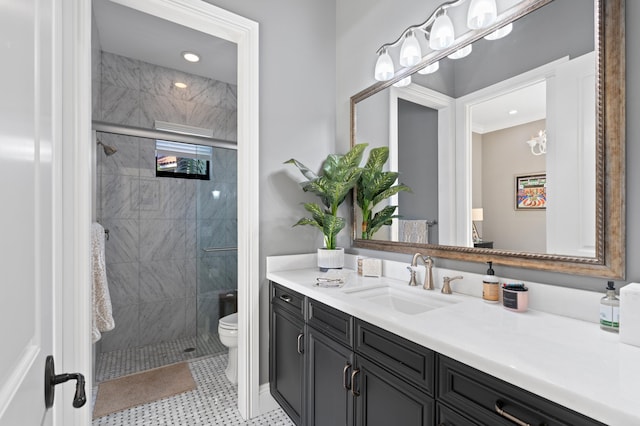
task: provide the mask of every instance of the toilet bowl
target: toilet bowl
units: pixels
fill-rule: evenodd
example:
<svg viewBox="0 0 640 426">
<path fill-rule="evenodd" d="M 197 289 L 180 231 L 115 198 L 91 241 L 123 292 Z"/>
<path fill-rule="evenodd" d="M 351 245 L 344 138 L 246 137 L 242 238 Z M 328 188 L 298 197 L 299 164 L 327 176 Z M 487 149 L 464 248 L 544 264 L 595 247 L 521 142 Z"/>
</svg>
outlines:
<svg viewBox="0 0 640 426">
<path fill-rule="evenodd" d="M 234 313 L 219 319 L 218 330 L 219 337 L 222 344 L 229 348 L 228 357 L 228 363 L 225 372 L 226 376 L 232 384 L 237 384 L 237 360 L 238 356 L 237 352 L 238 340 L 238 313 Z"/>
</svg>

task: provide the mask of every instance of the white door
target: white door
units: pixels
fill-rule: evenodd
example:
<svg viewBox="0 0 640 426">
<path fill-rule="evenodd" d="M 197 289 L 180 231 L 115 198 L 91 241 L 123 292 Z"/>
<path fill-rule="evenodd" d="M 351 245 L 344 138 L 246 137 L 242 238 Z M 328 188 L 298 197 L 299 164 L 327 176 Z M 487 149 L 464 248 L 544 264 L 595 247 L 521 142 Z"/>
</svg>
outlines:
<svg viewBox="0 0 640 426">
<path fill-rule="evenodd" d="M 0 426 L 53 424 L 51 410 L 45 410 L 44 393 L 44 369 L 46 356 L 53 353 L 53 278 L 55 257 L 53 251 L 54 217 L 52 192 L 55 177 L 52 170 L 53 147 L 52 70 L 53 12 L 49 0 L 0 0 L 0 55 L 2 62 L 0 73 L 4 91 L 0 99 L 0 221 L 2 228 L 0 242 Z"/>
</svg>

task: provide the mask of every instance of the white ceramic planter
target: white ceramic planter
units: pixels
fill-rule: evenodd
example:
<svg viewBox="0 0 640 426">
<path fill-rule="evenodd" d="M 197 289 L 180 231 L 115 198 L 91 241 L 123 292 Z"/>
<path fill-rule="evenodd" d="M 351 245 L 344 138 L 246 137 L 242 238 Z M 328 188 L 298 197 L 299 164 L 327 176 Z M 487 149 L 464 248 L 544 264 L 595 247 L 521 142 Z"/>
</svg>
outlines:
<svg viewBox="0 0 640 426">
<path fill-rule="evenodd" d="M 330 269 L 342 269 L 344 266 L 344 248 L 329 249 L 323 248 L 317 248 L 317 254 L 318 266 L 320 271 L 325 272 Z"/>
</svg>

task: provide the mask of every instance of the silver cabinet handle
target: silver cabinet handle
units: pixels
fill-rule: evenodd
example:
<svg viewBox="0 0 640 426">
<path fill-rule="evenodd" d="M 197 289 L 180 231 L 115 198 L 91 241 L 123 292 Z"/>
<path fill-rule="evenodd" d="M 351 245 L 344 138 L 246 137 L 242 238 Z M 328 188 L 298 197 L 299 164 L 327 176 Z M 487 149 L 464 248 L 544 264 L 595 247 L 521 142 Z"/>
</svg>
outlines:
<svg viewBox="0 0 640 426">
<path fill-rule="evenodd" d="M 303 335 L 302 333 L 298 335 L 297 342 L 297 351 L 299 354 L 303 354 L 303 350 L 301 342 L 303 337 L 304 337 L 304 333 Z"/>
<path fill-rule="evenodd" d="M 283 301 L 289 303 L 293 300 L 292 299 L 290 296 L 286 295 L 281 295 L 280 298 Z"/>
<path fill-rule="evenodd" d="M 495 411 L 501 416 L 511 421 L 520 426 L 530 426 L 530 424 L 525 422 L 510 414 L 503 410 L 504 403 L 502 401 L 498 400 L 495 403 Z"/>
<path fill-rule="evenodd" d="M 351 375 L 351 391 L 354 397 L 356 397 L 360 396 L 360 392 L 356 390 L 356 384 L 355 380 L 360 371 L 359 369 L 355 369 Z"/>
<path fill-rule="evenodd" d="M 343 385 L 344 389 L 348 391 L 349 390 L 351 389 L 351 383 L 348 383 L 348 376 L 349 378 L 348 370 L 352 367 L 350 363 L 346 363 L 346 364 L 343 370 Z"/>
</svg>

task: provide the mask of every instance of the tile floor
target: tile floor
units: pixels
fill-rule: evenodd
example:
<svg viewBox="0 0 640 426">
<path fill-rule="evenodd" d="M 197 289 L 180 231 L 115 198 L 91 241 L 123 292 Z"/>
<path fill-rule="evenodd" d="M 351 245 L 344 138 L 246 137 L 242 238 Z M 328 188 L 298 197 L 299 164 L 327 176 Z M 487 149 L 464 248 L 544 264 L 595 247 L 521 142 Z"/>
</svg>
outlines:
<svg viewBox="0 0 640 426">
<path fill-rule="evenodd" d="M 120 350 L 98 354 L 96 361 L 95 382 L 99 382 L 142 371 L 184 361 L 211 355 L 219 355 L 228 351 L 220 341 L 217 334 L 208 334 L 197 337 L 190 337 L 142 347 Z M 193 351 L 184 352 L 188 348 L 197 348 Z"/>
<path fill-rule="evenodd" d="M 93 420 L 92 426 L 139 426 L 182 425 L 186 426 L 215 425 L 230 426 L 234 425 L 253 426 L 289 426 L 294 424 L 280 408 L 248 421 L 242 419 L 237 409 L 237 386 L 230 383 L 224 373 L 228 354 L 224 353 L 219 355 L 188 361 L 193 377 L 197 384 L 197 389 L 157 401 L 115 413 Z"/>
</svg>

